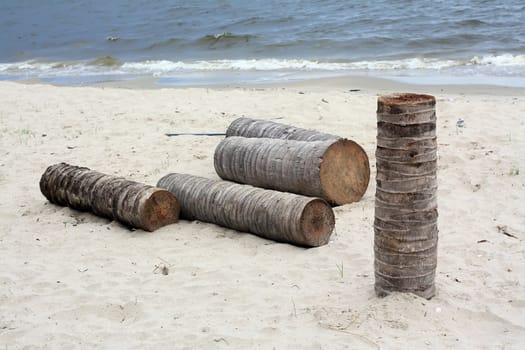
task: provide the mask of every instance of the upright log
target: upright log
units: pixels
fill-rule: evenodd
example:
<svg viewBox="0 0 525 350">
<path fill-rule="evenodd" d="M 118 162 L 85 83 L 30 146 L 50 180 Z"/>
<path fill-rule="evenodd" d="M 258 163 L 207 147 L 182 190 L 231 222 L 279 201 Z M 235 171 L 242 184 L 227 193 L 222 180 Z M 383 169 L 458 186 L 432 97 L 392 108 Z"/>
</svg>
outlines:
<svg viewBox="0 0 525 350">
<path fill-rule="evenodd" d="M 324 200 L 317 198 L 311 198 L 293 194 L 261 189 L 247 185 L 241 185 L 226 181 L 214 180 L 183 174 L 168 174 L 158 181 L 157 186 L 168 190 L 174 193 L 181 203 L 181 218 L 192 220 L 196 219 L 245 232 L 250 232 L 263 237 L 277 241 L 290 243 L 302 246 L 316 247 L 327 243 L 335 225 L 334 215 L 332 209 Z"/>
<path fill-rule="evenodd" d="M 362 148 L 356 143 L 352 141 L 338 138 L 325 141 L 300 141 L 263 138 L 232 137 L 223 139 L 215 150 L 214 159 L 215 170 L 222 179 L 248 184 L 255 186 L 322 198 L 334 205 L 340 205 L 360 200 L 366 191 L 369 182 L 370 172 L 368 157 Z"/>
<path fill-rule="evenodd" d="M 233 121 L 228 128 L 226 132 L 226 137 L 234 136 L 238 136 L 250 138 L 264 138 L 283 139 L 301 141 L 333 141 L 341 139 L 340 136 L 324 133 L 313 130 L 298 128 L 293 126 L 265 120 L 261 120 L 242 117 Z"/>
<path fill-rule="evenodd" d="M 437 156 L 435 100 L 434 96 L 413 94 L 396 94 L 379 97 L 377 113 L 377 141 L 376 160 L 377 168 L 374 230 L 375 234 L 375 289 L 378 296 L 383 296 L 392 291 L 410 292 L 428 299 L 435 295 L 434 279 L 437 262 L 438 218 L 436 192 L 437 186 Z"/>
<path fill-rule="evenodd" d="M 120 221 L 132 227 L 141 228 L 148 231 L 153 231 L 165 225 L 177 222 L 180 209 L 179 204 L 175 196 L 168 191 L 118 177 L 103 174 L 86 168 L 60 163 L 48 167 L 42 176 L 40 182 L 40 188 L 42 193 L 50 202 L 83 211 L 91 211 L 97 215 Z"/>
</svg>

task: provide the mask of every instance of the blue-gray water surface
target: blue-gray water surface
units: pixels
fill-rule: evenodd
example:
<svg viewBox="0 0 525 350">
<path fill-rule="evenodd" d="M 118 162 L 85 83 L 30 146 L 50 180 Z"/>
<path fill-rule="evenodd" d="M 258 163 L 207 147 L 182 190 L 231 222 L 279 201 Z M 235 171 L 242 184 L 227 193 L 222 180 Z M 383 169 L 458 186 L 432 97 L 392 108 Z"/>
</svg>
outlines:
<svg viewBox="0 0 525 350">
<path fill-rule="evenodd" d="M 328 0 L 276 1 L 254 1 L 234 0 L 208 1 L 46 0 L 3 0 L 0 4 L 0 77 L 4 79 L 37 78 L 48 79 L 107 78 L 116 79 L 133 76 L 152 76 L 176 81 L 178 77 L 197 77 L 206 74 L 225 77 L 230 73 L 260 79 L 264 76 L 290 76 L 294 73 L 321 75 L 325 73 L 406 76 L 423 76 L 477 78 L 499 78 L 525 84 L 525 4 L 524 0 L 476 1 L 403 0 L 355 1 Z"/>
</svg>

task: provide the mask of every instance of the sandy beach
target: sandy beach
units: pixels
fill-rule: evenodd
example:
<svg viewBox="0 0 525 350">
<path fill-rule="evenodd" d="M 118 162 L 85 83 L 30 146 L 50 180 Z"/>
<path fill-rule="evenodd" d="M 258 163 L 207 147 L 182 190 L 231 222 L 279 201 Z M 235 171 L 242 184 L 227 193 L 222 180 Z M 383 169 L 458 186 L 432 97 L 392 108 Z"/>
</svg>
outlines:
<svg viewBox="0 0 525 350">
<path fill-rule="evenodd" d="M 0 349 L 492 349 L 523 349 L 525 338 L 525 90 L 485 86 L 413 86 L 373 79 L 345 77 L 277 85 L 163 88 L 123 82 L 89 87 L 69 87 L 0 81 Z M 51 164 L 66 162 L 153 185 L 168 172 L 179 172 L 214 178 L 213 152 L 221 137 L 190 136 L 168 137 L 164 133 L 224 132 L 231 121 L 242 116 L 271 120 L 340 135 L 358 142 L 368 154 L 372 168 L 370 185 L 362 201 L 335 208 L 336 228 L 328 245 L 307 250 L 209 224 L 184 220 L 151 233 L 127 228 L 120 223 L 49 203 L 40 192 L 38 184 L 43 171 Z M 439 156 L 439 248 L 436 280 L 437 296 L 429 301 L 409 294 L 394 294 L 382 299 L 375 297 L 373 262 L 376 124 L 376 96 L 393 92 L 430 93 L 436 95 Z M 465 127 L 455 126 L 461 117 Z M 160 273 L 165 266 L 169 274 Z"/>
</svg>

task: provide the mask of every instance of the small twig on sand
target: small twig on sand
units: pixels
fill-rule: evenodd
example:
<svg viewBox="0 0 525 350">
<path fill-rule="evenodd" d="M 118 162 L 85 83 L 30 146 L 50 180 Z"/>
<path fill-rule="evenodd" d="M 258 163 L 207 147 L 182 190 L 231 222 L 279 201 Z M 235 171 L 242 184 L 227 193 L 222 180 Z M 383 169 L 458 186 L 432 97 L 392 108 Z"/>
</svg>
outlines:
<svg viewBox="0 0 525 350">
<path fill-rule="evenodd" d="M 381 346 L 376 343 L 367 337 L 361 334 L 355 333 L 347 330 L 334 327 L 332 327 L 329 325 L 325 325 L 321 324 L 321 327 L 327 329 L 344 333 L 349 334 L 356 337 L 360 339 L 366 343 L 378 349 L 381 349 Z"/>
<path fill-rule="evenodd" d="M 499 225 L 497 226 L 498 232 L 499 232 L 509 237 L 511 237 L 517 239 L 519 238 L 508 232 L 508 230 L 507 226 L 503 226 Z"/>
<path fill-rule="evenodd" d="M 171 264 L 165 260 L 159 257 L 157 258 L 163 262 L 162 264 L 155 265 L 154 271 L 152 272 L 156 274 L 160 269 L 160 272 L 164 275 L 168 275 L 169 273 L 169 266 L 170 268 L 172 264 Z"/>
<path fill-rule="evenodd" d="M 226 339 L 221 337 L 222 338 L 215 338 L 213 339 L 215 343 L 216 341 L 217 343 L 222 341 L 223 342 L 227 344 L 228 346 L 229 344 L 229 343 Z"/>
</svg>

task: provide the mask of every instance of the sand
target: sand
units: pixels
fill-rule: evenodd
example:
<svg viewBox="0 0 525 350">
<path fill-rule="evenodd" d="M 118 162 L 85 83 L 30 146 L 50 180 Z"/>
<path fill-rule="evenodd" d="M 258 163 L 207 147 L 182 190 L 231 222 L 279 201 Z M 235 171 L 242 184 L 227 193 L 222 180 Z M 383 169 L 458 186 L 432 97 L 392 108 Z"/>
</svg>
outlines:
<svg viewBox="0 0 525 350">
<path fill-rule="evenodd" d="M 0 81 L 0 349 L 369 349 L 442 348 L 521 349 L 525 346 L 525 97 L 524 90 L 487 87 L 439 87 L 411 86 L 364 79 L 333 79 L 272 86 L 170 88 L 66 87 Z M 359 142 L 370 156 L 373 178 L 361 202 L 335 208 L 336 229 L 328 245 L 308 250 L 205 223 L 182 221 L 148 234 L 99 217 L 48 203 L 39 191 L 38 180 L 48 165 L 63 161 L 154 185 L 167 172 L 182 172 L 214 178 L 213 152 L 221 137 L 186 136 L 166 137 L 165 132 L 224 132 L 230 122 L 240 116 L 269 119 L 340 135 Z M 375 180 L 376 94 L 405 91 L 434 93 L 437 99 L 439 158 L 439 222 L 440 234 L 436 297 L 429 301 L 409 294 L 394 294 L 379 300 L 373 290 L 373 229 Z M 459 117 L 465 120 L 464 128 L 455 127 Z"/>
</svg>

